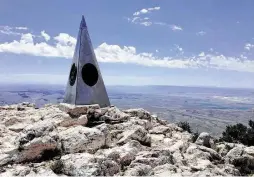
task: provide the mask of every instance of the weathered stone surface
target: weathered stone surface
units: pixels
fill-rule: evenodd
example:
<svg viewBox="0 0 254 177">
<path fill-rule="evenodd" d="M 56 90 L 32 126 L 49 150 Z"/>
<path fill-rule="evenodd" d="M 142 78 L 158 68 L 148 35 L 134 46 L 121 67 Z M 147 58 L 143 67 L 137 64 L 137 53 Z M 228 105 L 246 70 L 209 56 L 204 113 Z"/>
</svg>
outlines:
<svg viewBox="0 0 254 177">
<path fill-rule="evenodd" d="M 152 170 L 151 174 L 154 176 L 162 176 L 160 177 L 167 176 L 171 176 L 175 174 L 182 175 L 179 173 L 177 173 L 178 169 L 177 167 L 171 164 L 165 164 L 163 165 L 157 166 Z"/>
<path fill-rule="evenodd" d="M 63 131 L 59 133 L 59 137 L 62 144 L 62 150 L 66 153 L 88 152 L 93 152 L 105 145 L 105 135 L 99 130 L 95 128 L 89 128 L 81 126 L 75 126 L 77 127 L 72 127 Z"/>
<path fill-rule="evenodd" d="M 209 148 L 214 148 L 215 146 L 213 139 L 212 139 L 210 134 L 206 132 L 202 132 L 202 134 L 201 132 L 195 143 L 199 145 L 205 146 Z"/>
<path fill-rule="evenodd" d="M 139 163 L 132 163 L 129 167 L 124 173 L 124 176 L 148 176 L 151 172 L 152 168 L 151 166 Z"/>
<path fill-rule="evenodd" d="M 62 173 L 69 176 L 112 176 L 120 171 L 120 167 L 115 161 L 103 158 L 97 157 L 91 154 L 87 153 L 78 153 L 74 154 L 71 154 L 63 156 L 62 157 L 57 163 L 62 163 L 62 169 L 59 171 Z"/>
<path fill-rule="evenodd" d="M 52 157 L 54 153 L 56 156 L 60 150 L 60 145 L 58 139 L 58 137 L 44 136 L 43 137 L 35 138 L 27 143 L 19 147 L 21 152 L 19 153 L 18 154 L 17 162 L 24 162 L 37 161 L 41 161 L 48 158 L 49 153 Z"/>
<path fill-rule="evenodd" d="M 112 107 L 110 108 L 109 108 L 105 114 L 107 116 L 108 116 L 110 122 L 116 123 L 125 122 L 129 120 L 130 116 L 127 114 L 121 111 L 116 107 Z"/>
<path fill-rule="evenodd" d="M 34 105 L 29 103 L 23 103 L 18 105 L 4 106 L 0 107 L 0 176 L 99 176 L 111 176 L 115 175 L 140 176 L 203 176 L 208 175 L 212 176 L 241 175 L 246 175 L 254 173 L 254 148 L 245 146 L 240 144 L 220 142 L 214 145 L 213 138 L 207 133 L 201 133 L 195 143 L 192 143 L 192 135 L 182 129 L 175 124 L 171 124 L 152 115 L 148 112 L 142 109 L 131 109 L 123 111 L 114 106 L 101 109 L 98 105 L 93 105 L 77 106 L 65 104 L 55 105 L 50 104 L 37 110 Z"/>
<path fill-rule="evenodd" d="M 131 109 L 125 110 L 123 111 L 133 117 L 138 117 L 140 119 L 145 119 L 151 121 L 151 114 L 147 111 L 141 108 L 137 109 Z"/>
<path fill-rule="evenodd" d="M 254 171 L 254 157 L 251 155 L 252 151 L 250 146 L 248 149 L 247 147 L 247 151 L 245 150 L 246 148 L 242 147 L 235 147 L 229 151 L 225 157 L 225 159 L 226 163 L 233 164 L 241 173 L 246 175 L 247 174 L 252 174 Z"/>
<path fill-rule="evenodd" d="M 139 126 L 139 127 L 133 130 L 127 131 L 128 132 L 123 132 L 123 137 L 116 143 L 119 144 L 124 144 L 131 140 L 136 140 L 140 142 L 141 144 L 145 145 L 150 146 L 151 142 L 151 138 L 148 134 L 148 133 L 143 127 Z"/>
<path fill-rule="evenodd" d="M 64 119 L 63 121 L 59 123 L 59 126 L 68 127 L 75 126 L 79 125 L 86 126 L 88 122 L 88 119 L 86 115 L 81 115 L 80 117 L 76 118 L 70 118 L 72 117 Z"/>
<path fill-rule="evenodd" d="M 172 132 L 171 128 L 163 125 L 159 125 L 161 126 L 157 126 L 153 128 L 148 132 L 151 134 L 164 134 L 165 135 Z"/>
<path fill-rule="evenodd" d="M 89 108 L 90 109 L 100 109 L 100 106 L 98 104 L 92 105 L 73 105 L 65 103 L 60 103 L 59 105 L 59 109 L 67 113 L 72 117 L 80 117 L 82 115 L 87 114 Z"/>
<path fill-rule="evenodd" d="M 97 155 L 101 155 L 106 157 L 107 158 L 114 160 L 119 163 L 123 166 L 126 166 L 130 164 L 135 158 L 137 153 L 145 149 L 138 141 L 132 140 L 122 146 L 118 147 L 119 146 L 109 149 L 102 149 L 96 152 Z"/>
</svg>

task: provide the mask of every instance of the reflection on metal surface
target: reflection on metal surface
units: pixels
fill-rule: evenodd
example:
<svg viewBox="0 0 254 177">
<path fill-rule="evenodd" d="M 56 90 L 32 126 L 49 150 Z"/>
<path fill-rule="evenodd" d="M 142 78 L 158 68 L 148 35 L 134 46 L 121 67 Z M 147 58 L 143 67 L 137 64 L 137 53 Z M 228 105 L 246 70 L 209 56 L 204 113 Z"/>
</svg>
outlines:
<svg viewBox="0 0 254 177">
<path fill-rule="evenodd" d="M 110 104 L 106 89 L 104 84 L 98 64 L 96 58 L 87 27 L 84 17 L 82 15 L 82 20 L 80 24 L 79 32 L 76 45 L 72 63 L 73 63 L 70 74 L 65 94 L 64 101 L 66 103 L 78 105 L 98 104 L 102 107 L 110 106 Z M 76 67 L 73 69 L 73 65 Z"/>
</svg>

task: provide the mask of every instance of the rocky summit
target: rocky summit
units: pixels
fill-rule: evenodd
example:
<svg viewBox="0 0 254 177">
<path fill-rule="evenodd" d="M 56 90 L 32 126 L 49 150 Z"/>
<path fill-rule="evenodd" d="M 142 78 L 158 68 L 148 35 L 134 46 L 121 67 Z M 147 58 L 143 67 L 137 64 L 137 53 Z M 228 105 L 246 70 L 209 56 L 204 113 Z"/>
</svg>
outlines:
<svg viewBox="0 0 254 177">
<path fill-rule="evenodd" d="M 121 110 L 114 106 L 105 108 L 101 108 L 97 105 L 83 106 L 76 106 L 67 104 L 47 105 L 39 109 L 33 104 L 29 103 L 20 103 L 22 104 L 4 106 L 0 107 L 0 176 L 118 176 L 201 176 L 206 175 L 210 176 L 243 175 L 248 175 L 253 173 L 254 169 L 254 147 L 247 147 L 241 144 L 225 143 L 224 142 L 218 143 L 206 132 L 201 133 L 198 138 L 194 141 L 193 136 L 179 127 L 164 120 L 162 120 L 143 109 L 135 109 Z"/>
</svg>

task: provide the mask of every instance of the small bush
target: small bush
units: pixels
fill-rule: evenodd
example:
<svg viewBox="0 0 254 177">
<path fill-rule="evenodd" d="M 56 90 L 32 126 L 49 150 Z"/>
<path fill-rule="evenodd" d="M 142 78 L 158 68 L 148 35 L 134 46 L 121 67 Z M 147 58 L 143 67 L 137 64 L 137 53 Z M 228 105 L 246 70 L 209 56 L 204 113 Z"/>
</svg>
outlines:
<svg viewBox="0 0 254 177">
<path fill-rule="evenodd" d="M 254 121 L 250 120 L 249 123 L 249 128 L 246 126 L 240 123 L 239 123 L 235 125 L 229 125 L 227 126 L 225 131 L 222 134 L 222 138 L 221 136 L 220 141 L 223 141 L 233 143 L 241 143 L 245 145 L 251 146 L 254 145 Z"/>
<path fill-rule="evenodd" d="M 179 122 L 178 121 L 177 126 L 181 128 L 185 131 L 190 132 L 188 133 L 192 133 L 192 130 L 188 122 L 184 121 L 186 122 Z"/>
</svg>

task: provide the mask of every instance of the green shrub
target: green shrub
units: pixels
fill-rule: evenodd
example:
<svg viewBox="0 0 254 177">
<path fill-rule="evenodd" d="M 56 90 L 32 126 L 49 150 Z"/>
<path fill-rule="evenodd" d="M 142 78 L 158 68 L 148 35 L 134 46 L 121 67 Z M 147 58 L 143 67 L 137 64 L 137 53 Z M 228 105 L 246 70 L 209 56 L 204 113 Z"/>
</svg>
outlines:
<svg viewBox="0 0 254 177">
<path fill-rule="evenodd" d="M 235 125 L 229 125 L 227 126 L 225 131 L 222 134 L 222 138 L 221 136 L 220 141 L 222 141 L 234 143 L 241 143 L 245 145 L 251 146 L 254 145 L 254 121 L 250 120 L 249 123 L 249 128 L 246 126 L 240 123 L 239 123 Z"/>
<path fill-rule="evenodd" d="M 192 130 L 188 122 L 184 121 L 186 122 L 179 122 L 178 121 L 177 126 L 181 128 L 185 131 L 190 132 L 188 133 L 192 133 Z"/>
</svg>

